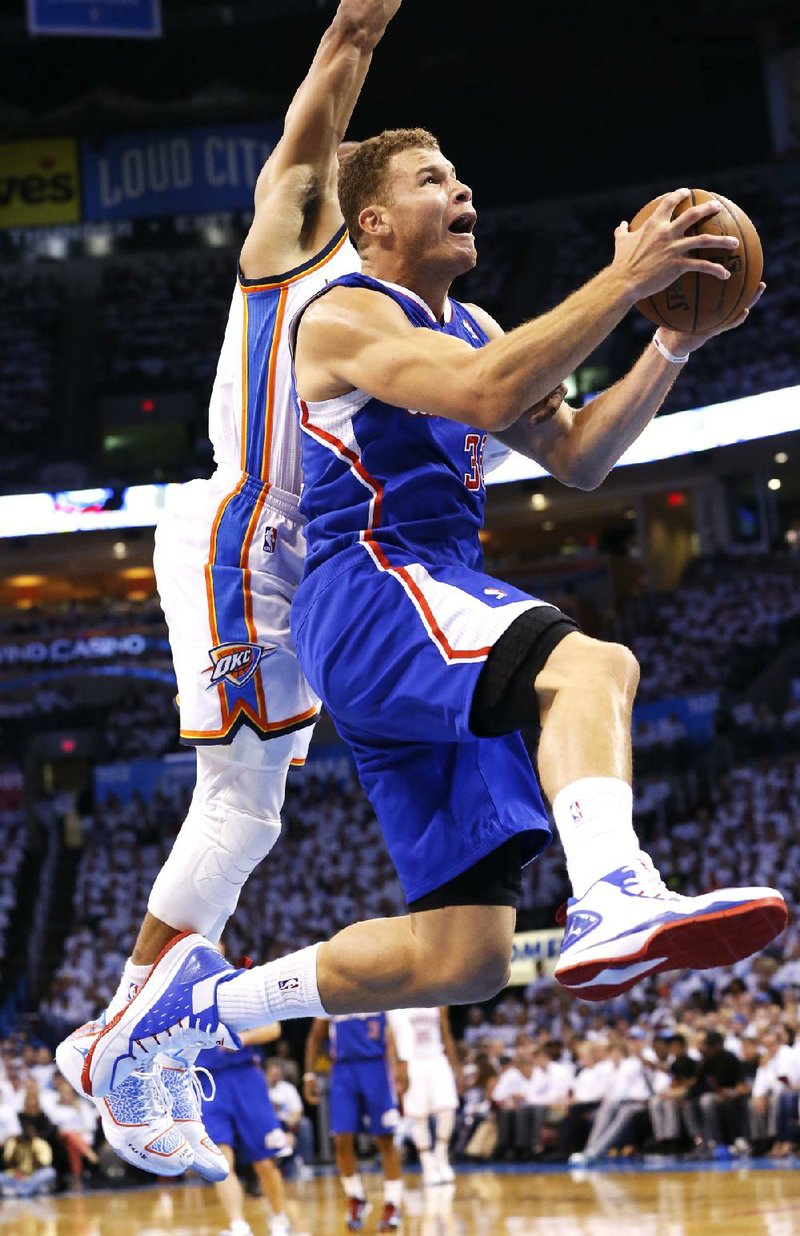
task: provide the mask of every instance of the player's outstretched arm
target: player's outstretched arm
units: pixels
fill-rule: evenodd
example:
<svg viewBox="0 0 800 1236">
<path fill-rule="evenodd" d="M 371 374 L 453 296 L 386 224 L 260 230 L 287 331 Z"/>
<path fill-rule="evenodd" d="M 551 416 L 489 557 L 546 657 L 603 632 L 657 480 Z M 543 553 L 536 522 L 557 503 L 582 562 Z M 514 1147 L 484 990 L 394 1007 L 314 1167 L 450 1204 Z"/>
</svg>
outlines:
<svg viewBox="0 0 800 1236">
<path fill-rule="evenodd" d="M 322 1053 L 328 1034 L 329 1020 L 324 1018 L 315 1018 L 312 1024 L 311 1029 L 306 1040 L 304 1055 L 304 1073 L 302 1081 L 303 1096 L 308 1103 L 315 1105 L 320 1101 L 319 1083 L 316 1068 L 317 1061 Z"/>
<path fill-rule="evenodd" d="M 323 246 L 343 222 L 337 199 L 337 155 L 370 66 L 372 54 L 403 0 L 341 0 L 333 21 L 324 34 L 311 65 L 288 110 L 282 136 L 260 174 L 255 191 L 255 217 L 239 258 L 245 277 L 254 278 L 288 269 Z"/>
<path fill-rule="evenodd" d="M 300 399 L 311 401 L 330 399 L 358 388 L 387 403 L 453 419 L 494 432 L 509 428 L 531 407 L 547 397 L 606 338 L 636 300 L 662 288 L 690 269 L 727 279 L 725 266 L 694 256 L 698 249 L 736 245 L 734 238 L 684 234 L 689 228 L 719 210 L 714 202 L 690 208 L 673 221 L 670 214 L 687 193 L 684 189 L 668 195 L 643 226 L 631 234 L 623 224 L 616 230 L 617 251 L 613 262 L 555 309 L 478 349 L 443 333 L 413 328 L 397 304 L 380 292 L 357 288 L 336 288 L 309 307 L 300 324 L 297 345 L 297 376 Z"/>
<path fill-rule="evenodd" d="M 683 364 L 670 362 L 651 342 L 629 372 L 613 386 L 579 409 L 573 409 L 563 402 L 552 419 L 540 416 L 533 408 L 514 425 L 496 436 L 507 446 L 537 461 L 558 479 L 576 488 L 591 489 L 598 487 L 625 452 L 638 438 L 657 412 L 682 370 Z M 664 347 L 674 356 L 687 357 L 717 335 L 742 325 L 766 288 L 762 282 L 750 303 L 731 324 L 707 335 L 688 335 L 660 328 L 658 333 Z"/>
</svg>

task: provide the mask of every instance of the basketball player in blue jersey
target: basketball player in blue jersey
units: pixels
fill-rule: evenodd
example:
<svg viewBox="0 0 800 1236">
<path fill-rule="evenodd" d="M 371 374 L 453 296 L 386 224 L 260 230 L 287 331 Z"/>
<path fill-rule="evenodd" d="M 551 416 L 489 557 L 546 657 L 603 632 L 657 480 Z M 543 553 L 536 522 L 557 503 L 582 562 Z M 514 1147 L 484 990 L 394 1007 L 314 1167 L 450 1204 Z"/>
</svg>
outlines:
<svg viewBox="0 0 800 1236">
<path fill-rule="evenodd" d="M 212 1098 L 204 1106 L 204 1119 L 208 1134 L 223 1152 L 230 1168 L 229 1177 L 215 1184 L 215 1193 L 226 1214 L 229 1227 L 220 1236 L 253 1236 L 252 1229 L 244 1217 L 244 1191 L 233 1169 L 235 1162 L 252 1166 L 270 1208 L 268 1223 L 270 1236 L 291 1236 L 292 1229 L 286 1210 L 285 1186 L 277 1161 L 291 1155 L 291 1147 L 273 1107 L 263 1069 L 259 1045 L 276 1040 L 280 1035 L 280 1024 L 276 1023 L 242 1034 L 242 1049 L 231 1051 L 223 1047 L 204 1050 L 197 1058 L 195 1069 L 209 1071 L 215 1082 Z"/>
<path fill-rule="evenodd" d="M 297 665 L 287 616 L 304 560 L 304 518 L 298 510 L 300 487 L 300 433 L 294 408 L 287 331 L 292 316 L 326 281 L 359 266 L 357 255 L 347 239 L 337 195 L 338 151 L 377 45 L 402 0 L 342 0 L 287 114 L 282 137 L 260 174 L 255 192 L 255 216 L 244 246 L 210 405 L 210 432 L 217 468 L 212 478 L 184 485 L 157 530 L 155 562 L 157 581 L 168 624 L 178 684 L 182 741 L 197 747 L 197 784 L 187 819 L 149 897 L 148 912 L 105 1020 L 110 1022 L 142 982 L 160 951 L 177 933 L 190 927 L 217 941 L 248 876 L 277 840 L 288 767 L 304 760 L 320 703 Z M 123 1158 L 159 1174 L 179 1174 L 190 1165 L 213 1181 L 228 1174 L 225 1160 L 204 1132 L 188 1059 L 186 1070 L 141 1068 L 123 1092 L 99 1104 L 107 1139 Z M 91 1023 L 64 1042 L 56 1053 L 60 1069 L 78 1090 Z"/>
<path fill-rule="evenodd" d="M 391 1030 L 384 1012 L 314 1019 L 306 1044 L 305 1057 L 304 1096 L 312 1105 L 320 1100 L 315 1065 L 328 1038 L 332 1063 L 330 1082 L 330 1128 L 334 1143 L 337 1170 L 347 1199 L 346 1227 L 350 1230 L 362 1230 L 368 1208 L 362 1180 L 358 1172 L 355 1139 L 358 1134 L 368 1130 L 377 1142 L 384 1173 L 384 1207 L 378 1230 L 388 1232 L 401 1227 L 402 1183 L 400 1153 L 393 1136 L 400 1121 L 389 1062 L 396 1059 Z"/>
<path fill-rule="evenodd" d="M 489 433 L 535 458 L 564 483 L 595 487 L 651 419 L 688 357 L 710 338 L 660 330 L 625 378 L 579 411 L 550 396 L 640 298 L 664 288 L 686 271 L 727 278 L 724 265 L 701 256 L 721 239 L 685 233 L 715 212 L 714 202 L 671 216 L 687 189 L 667 194 L 645 224 L 633 233 L 621 223 L 611 264 L 554 310 L 504 336 L 488 314 L 450 299 L 450 283 L 476 263 L 472 196 L 429 133 L 393 131 L 363 143 L 341 168 L 340 199 L 364 272 L 331 283 L 296 320 L 296 387 L 304 436 L 304 510 L 309 519 L 306 572 L 291 612 L 300 661 L 351 747 L 407 896 L 409 915 L 354 924 L 330 939 L 239 975 L 196 933 L 171 943 L 117 1023 L 98 1032 L 87 1049 L 86 1088 L 104 1095 L 155 1053 L 166 1030 L 189 1045 L 274 1020 L 485 1000 L 506 984 L 522 868 L 549 840 L 548 816 L 518 729 L 539 723 L 538 772 L 565 850 L 573 891 L 556 975 L 567 989 L 588 1000 L 604 999 L 663 969 L 716 966 L 749 955 L 779 933 L 788 918 L 784 899 L 771 888 L 720 889 L 693 899 L 670 892 L 639 845 L 632 824 L 630 721 L 639 668 L 627 648 L 586 638 L 560 611 L 483 572 L 479 535 L 484 517 L 484 444 Z"/>
</svg>

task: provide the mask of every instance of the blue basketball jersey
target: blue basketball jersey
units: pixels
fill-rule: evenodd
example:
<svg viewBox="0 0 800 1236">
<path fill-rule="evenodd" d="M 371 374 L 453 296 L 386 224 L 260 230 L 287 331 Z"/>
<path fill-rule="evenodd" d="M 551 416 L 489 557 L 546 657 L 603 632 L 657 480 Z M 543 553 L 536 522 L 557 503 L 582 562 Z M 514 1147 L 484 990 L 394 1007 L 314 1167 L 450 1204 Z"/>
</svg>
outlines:
<svg viewBox="0 0 800 1236">
<path fill-rule="evenodd" d="M 385 403 L 360 391 L 317 405 L 298 400 L 302 439 L 304 489 L 300 507 L 308 519 L 306 577 L 323 561 L 361 541 L 380 548 L 406 550 L 412 557 L 432 564 L 453 563 L 479 570 L 483 562 L 478 533 L 483 523 L 485 496 L 483 461 L 486 433 L 466 424 Z M 488 335 L 462 304 L 447 298 L 443 324 L 437 321 L 428 305 L 409 290 L 356 272 L 331 281 L 313 300 L 337 286 L 372 289 L 391 298 L 415 327 L 450 334 L 476 349 L 488 343 Z M 293 322 L 292 333 L 295 337 L 303 310 Z"/>
<path fill-rule="evenodd" d="M 385 1058 L 387 1041 L 387 1022 L 386 1013 L 377 1013 L 346 1015 L 331 1017 L 329 1028 L 331 1054 L 336 1064 Z"/>
</svg>

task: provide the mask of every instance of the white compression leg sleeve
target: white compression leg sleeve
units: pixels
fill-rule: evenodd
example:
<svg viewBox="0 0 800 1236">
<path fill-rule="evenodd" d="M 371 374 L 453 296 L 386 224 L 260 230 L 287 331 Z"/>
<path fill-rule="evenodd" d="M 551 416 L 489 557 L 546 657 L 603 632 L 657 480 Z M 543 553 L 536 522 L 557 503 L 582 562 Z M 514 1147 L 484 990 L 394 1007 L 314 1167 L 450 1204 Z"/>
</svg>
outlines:
<svg viewBox="0 0 800 1236">
<path fill-rule="evenodd" d="M 295 747 L 292 734 L 264 741 L 247 729 L 241 729 L 230 744 L 197 748 L 197 781 L 189 811 L 169 857 L 157 877 L 148 902 L 149 913 L 177 930 L 197 931 L 216 943 L 236 906 L 241 889 L 250 874 L 275 844 L 281 830 L 280 813 L 284 798 L 286 777 Z"/>
</svg>

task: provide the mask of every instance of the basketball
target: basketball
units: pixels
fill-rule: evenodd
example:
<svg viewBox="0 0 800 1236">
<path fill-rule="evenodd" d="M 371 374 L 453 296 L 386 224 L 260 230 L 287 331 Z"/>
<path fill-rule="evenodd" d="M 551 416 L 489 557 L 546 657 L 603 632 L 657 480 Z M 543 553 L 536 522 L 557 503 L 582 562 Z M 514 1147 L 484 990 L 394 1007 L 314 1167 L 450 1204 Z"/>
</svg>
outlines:
<svg viewBox="0 0 800 1236">
<path fill-rule="evenodd" d="M 727 282 L 699 272 L 687 272 L 664 290 L 637 302 L 636 307 L 645 317 L 657 324 L 688 333 L 707 333 L 733 321 L 755 294 L 763 272 L 763 257 L 760 239 L 753 223 L 742 209 L 722 195 L 694 188 L 675 210 L 673 219 L 690 207 L 715 199 L 721 203 L 721 210 L 688 230 L 687 235 L 703 233 L 722 236 L 735 235 L 739 240 L 739 248 L 733 251 L 709 249 L 698 250 L 692 255 L 723 264 L 731 273 Z M 632 233 L 650 217 L 661 198 L 655 198 L 642 208 L 629 225 Z"/>
</svg>

